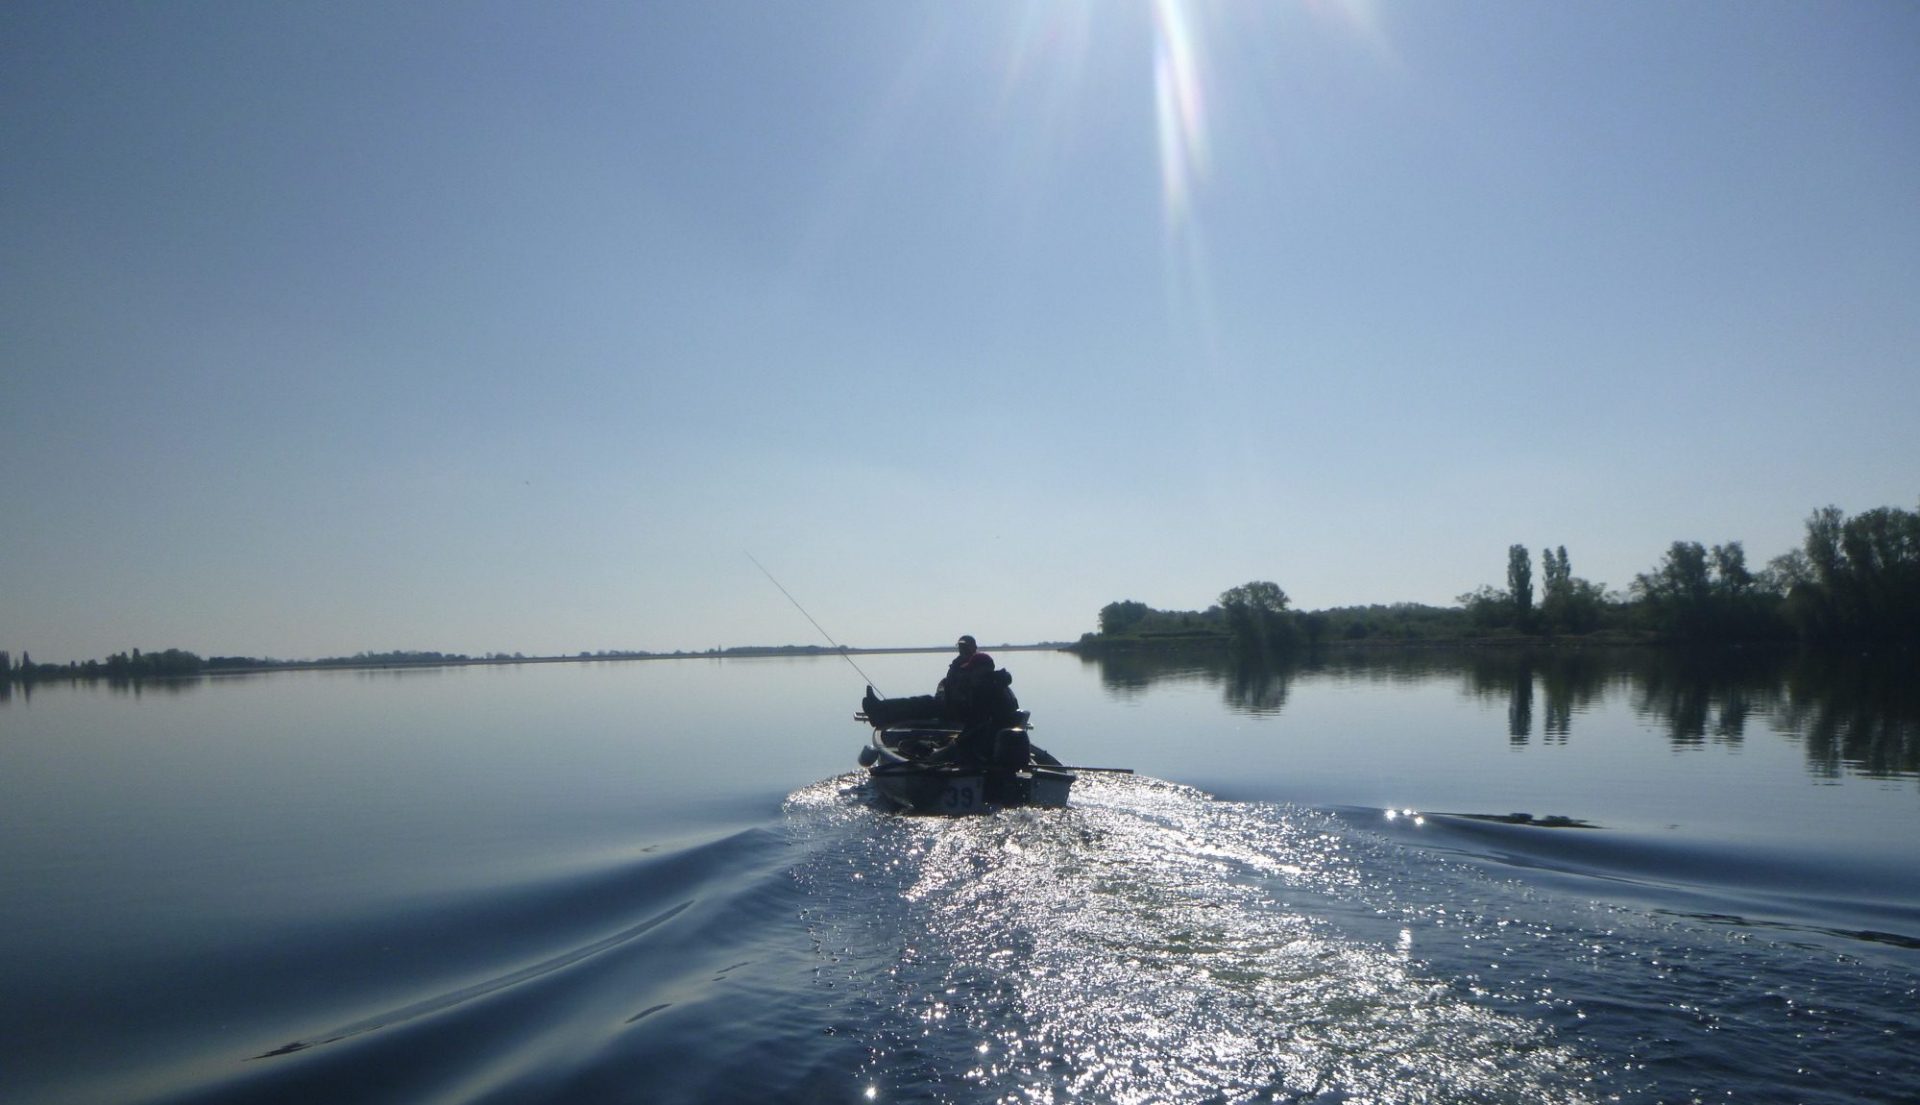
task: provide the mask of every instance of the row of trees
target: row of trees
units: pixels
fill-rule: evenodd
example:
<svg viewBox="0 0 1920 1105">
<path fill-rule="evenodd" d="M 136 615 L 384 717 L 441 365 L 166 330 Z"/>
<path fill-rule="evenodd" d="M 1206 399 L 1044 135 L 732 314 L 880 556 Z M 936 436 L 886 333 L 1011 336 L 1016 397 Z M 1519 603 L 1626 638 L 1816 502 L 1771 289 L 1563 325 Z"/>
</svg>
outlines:
<svg viewBox="0 0 1920 1105">
<path fill-rule="evenodd" d="M 1776 559 L 1769 566 L 1770 575 L 1785 591 L 1784 616 L 1804 638 L 1820 641 L 1848 640 L 1920 642 L 1920 513 L 1882 507 L 1847 519 L 1837 508 L 1826 507 L 1809 518 L 1804 548 Z"/>
<path fill-rule="evenodd" d="M 1760 642 L 1798 640 L 1811 645 L 1920 645 L 1920 512 L 1881 507 L 1850 518 L 1831 506 L 1809 517 L 1803 547 L 1778 557 L 1756 572 L 1739 541 L 1714 546 L 1676 540 L 1653 569 L 1637 575 L 1624 594 L 1575 575 L 1565 546 L 1542 549 L 1537 603 L 1532 554 L 1524 544 L 1509 546 L 1505 589 L 1486 586 L 1460 596 L 1458 609 L 1407 604 L 1295 612 L 1278 584 L 1258 580 L 1227 590 L 1205 611 L 1161 611 L 1134 600 L 1111 603 L 1099 612 L 1099 635 L 1087 634 L 1081 646 L 1198 642 L 1229 644 L 1244 650 L 1272 652 L 1330 640 L 1438 640 L 1513 636 L 1610 634 L 1694 642 Z"/>
<path fill-rule="evenodd" d="M 1159 610 L 1132 599 L 1108 604 L 1099 613 L 1099 632 L 1085 634 L 1075 648 L 1086 653 L 1140 646 L 1207 646 L 1231 648 L 1244 654 L 1277 655 L 1301 647 L 1343 640 L 1448 641 L 1473 636 L 1475 632 L 1461 609 L 1406 603 L 1335 608 L 1308 612 L 1294 611 L 1284 590 L 1271 581 L 1253 581 L 1224 591 L 1215 605 L 1200 611 Z"/>
<path fill-rule="evenodd" d="M 138 648 L 114 654 L 103 660 L 92 659 L 61 664 L 37 664 L 24 651 L 18 667 L 7 667 L 8 654 L 0 651 L 0 679 L 11 678 L 26 681 L 41 679 L 97 679 L 132 680 L 189 676 L 206 673 L 267 668 L 312 668 L 389 666 L 420 666 L 474 662 L 470 655 L 423 651 L 360 652 L 354 655 L 313 660 L 292 661 L 232 656 L 201 657 L 194 653 L 176 648 L 144 653 Z M 525 659 L 518 654 L 494 653 L 487 658 L 491 660 Z"/>
<path fill-rule="evenodd" d="M 1763 578 L 1748 569 L 1743 546 L 1738 541 L 1708 548 L 1697 542 L 1674 542 L 1654 571 L 1637 575 L 1631 586 L 1631 593 L 1640 603 L 1644 622 L 1663 634 L 1685 640 L 1755 640 L 1784 639 L 1793 635 L 1781 615 L 1783 591 L 1778 579 Z"/>
<path fill-rule="evenodd" d="M 1746 639 L 1795 638 L 1809 644 L 1920 645 L 1920 512 L 1881 507 L 1849 518 L 1836 508 L 1826 506 L 1808 518 L 1803 548 L 1776 557 L 1758 572 L 1750 571 L 1740 542 L 1706 548 L 1695 542 L 1674 542 L 1655 571 L 1637 576 L 1632 589 L 1654 627 L 1679 639 Z"/>
<path fill-rule="evenodd" d="M 29 653 L 23 652 L 19 666 L 11 667 L 9 653 L 0 652 L 0 679 L 12 678 L 24 680 L 53 677 L 70 677 L 126 679 L 160 678 L 196 674 L 205 669 L 208 663 L 196 654 L 178 649 L 144 653 L 138 648 L 125 652 L 116 653 L 103 660 L 91 660 L 63 665 L 34 663 Z"/>
<path fill-rule="evenodd" d="M 1297 644 L 1301 634 L 1298 618 L 1289 611 L 1290 600 L 1282 588 L 1270 581 L 1254 581 L 1223 591 L 1217 604 L 1203 611 L 1161 611 L 1133 599 L 1109 604 L 1099 612 L 1100 636 L 1110 642 L 1124 641 L 1161 644 L 1230 643 L 1262 652 L 1282 652 Z M 1081 640 L 1083 645 L 1093 640 L 1091 634 Z"/>
<path fill-rule="evenodd" d="M 1265 654 L 1333 640 L 1449 640 L 1504 635 L 1650 634 L 1681 641 L 1769 641 L 1797 639 L 1819 647 L 1852 644 L 1920 646 L 1920 512 L 1883 507 L 1850 518 L 1833 506 L 1809 516 L 1803 545 L 1752 571 L 1740 541 L 1711 546 L 1676 540 L 1651 571 L 1637 575 L 1624 595 L 1574 575 L 1566 547 L 1542 549 L 1540 598 L 1536 605 L 1532 556 L 1525 545 L 1509 546 L 1505 590 L 1486 586 L 1460 596 L 1456 609 L 1409 603 L 1295 612 L 1284 589 L 1269 581 L 1252 581 L 1222 592 L 1216 605 L 1202 611 L 1162 611 L 1132 599 L 1108 604 L 1099 613 L 1099 632 L 1082 637 L 1082 649 L 1105 645 L 1209 643 Z M 314 661 L 283 661 L 217 656 L 206 660 L 178 648 L 145 654 L 138 649 L 85 663 L 36 664 L 24 652 L 18 667 L 0 650 L 0 680 L 69 677 L 138 679 L 242 668 L 413 665 L 475 662 L 468 655 L 421 651 L 368 652 Z M 709 655 L 813 650 L 814 645 L 780 650 L 710 650 Z M 525 659 L 519 654 L 492 653 L 488 661 Z"/>
<path fill-rule="evenodd" d="M 1534 605 L 1531 560 L 1524 545 L 1509 547 L 1506 590 L 1483 587 L 1460 600 L 1477 627 L 1503 627 L 1523 633 L 1588 633 L 1601 628 L 1644 631 L 1680 641 L 1799 641 L 1817 646 L 1849 643 L 1920 645 L 1920 512 L 1882 507 L 1849 518 L 1836 507 L 1825 507 L 1808 517 L 1803 547 L 1777 557 L 1757 571 L 1750 567 L 1741 541 L 1709 546 L 1690 541 L 1674 541 L 1653 570 L 1636 575 L 1625 595 L 1608 594 L 1602 586 L 1573 576 L 1565 547 L 1541 551 L 1543 584 L 1540 604 Z"/>
<path fill-rule="evenodd" d="M 1586 634 L 1602 628 L 1609 600 L 1603 585 L 1572 575 L 1570 558 L 1564 546 L 1541 550 L 1543 584 L 1540 604 L 1534 602 L 1531 558 L 1525 545 L 1513 545 L 1508 549 L 1507 588 L 1501 591 L 1486 585 L 1459 598 L 1470 624 L 1481 630 L 1504 626 L 1526 633 Z"/>
</svg>

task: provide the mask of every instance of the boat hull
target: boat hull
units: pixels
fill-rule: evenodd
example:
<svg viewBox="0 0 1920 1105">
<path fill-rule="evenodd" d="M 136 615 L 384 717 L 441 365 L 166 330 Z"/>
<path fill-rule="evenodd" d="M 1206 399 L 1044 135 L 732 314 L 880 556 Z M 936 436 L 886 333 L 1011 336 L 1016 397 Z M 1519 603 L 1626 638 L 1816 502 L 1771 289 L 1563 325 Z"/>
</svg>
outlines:
<svg viewBox="0 0 1920 1105">
<path fill-rule="evenodd" d="M 983 813 L 1000 808 L 1020 806 L 1061 807 L 1067 805 L 1075 775 L 1042 749 L 1031 748 L 1024 762 L 1013 766 L 990 766 L 939 761 L 940 749 L 951 742 L 958 730 L 919 727 L 874 729 L 871 747 L 861 755 L 877 794 L 894 806 L 913 813 L 956 815 Z M 1026 744 L 1025 727 L 1011 727 L 1003 732 L 1017 733 L 1019 743 Z"/>
</svg>

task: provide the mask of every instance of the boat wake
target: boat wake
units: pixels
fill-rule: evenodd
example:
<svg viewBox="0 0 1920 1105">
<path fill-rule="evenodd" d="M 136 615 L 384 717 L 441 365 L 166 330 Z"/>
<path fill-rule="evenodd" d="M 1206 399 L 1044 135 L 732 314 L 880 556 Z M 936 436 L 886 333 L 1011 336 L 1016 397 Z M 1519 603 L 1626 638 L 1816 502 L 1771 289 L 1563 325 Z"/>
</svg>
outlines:
<svg viewBox="0 0 1920 1105">
<path fill-rule="evenodd" d="M 30 1100 L 217 1104 L 358 1101 L 425 1103 L 848 1101 L 1657 1102 L 1716 1095 L 1823 1102 L 1866 1100 L 1920 1075 L 1905 1043 L 1916 986 L 1910 944 L 1858 936 L 1844 941 L 1751 921 L 1757 915 L 1672 854 L 1606 831 L 1545 828 L 1504 818 L 1429 817 L 1418 827 L 1371 812 L 1227 801 L 1153 778 L 1086 774 L 1066 809 L 1017 808 L 969 818 L 895 815 L 857 772 L 787 794 L 778 818 L 715 834 L 583 853 L 466 891 L 399 899 L 346 924 L 335 919 L 287 936 L 291 950 L 230 948 L 230 969 L 259 995 L 254 1018 L 238 1029 L 185 1025 L 176 1052 Z M 1827 1046 L 1853 1058 L 1842 1068 L 1818 1063 Z"/>
<path fill-rule="evenodd" d="M 1366 874 L 1352 837 L 1315 812 L 1213 801 L 1195 790 L 1146 778 L 1087 777 L 1069 810 L 1009 811 L 987 818 L 927 819 L 876 814 L 847 777 L 798 792 L 788 800 L 789 820 L 812 841 L 837 837 L 839 848 L 817 848 L 797 872 L 815 904 L 808 919 L 830 968 L 824 982 L 860 995 L 845 1012 L 870 1049 L 863 1089 L 877 1100 L 982 1100 L 1583 1101 L 1589 1065 L 1542 1021 L 1424 969 L 1409 931 L 1354 932 L 1330 922 L 1328 902 L 1351 898 Z"/>
<path fill-rule="evenodd" d="M 856 775 L 804 788 L 787 799 L 788 831 L 809 846 L 795 868 L 837 1030 L 861 1041 L 867 1056 L 850 1091 L 883 1101 L 1657 1102 L 1719 1096 L 1825 1101 L 1872 1100 L 1920 1075 L 1920 1065 L 1903 1045 L 1916 992 L 1907 918 L 1891 918 L 1889 931 L 1830 938 L 1803 922 L 1756 921 L 1788 907 L 1716 884 L 1738 876 L 1730 864 L 1550 818 L 1389 817 L 1387 812 L 1220 801 L 1192 789 L 1144 777 L 1084 776 L 1067 810 L 1013 810 L 975 818 L 904 817 L 880 812 Z M 1851 884 L 1856 873 L 1837 870 L 1824 888 L 1811 870 L 1796 880 L 1803 899 Z M 1827 1047 L 1855 1058 L 1842 1068 L 1819 1061 Z"/>
<path fill-rule="evenodd" d="M 1496 872 L 1519 869 L 1533 885 L 1554 885 L 1571 894 L 1604 895 L 1613 902 L 1629 901 L 1656 913 L 1746 929 L 1766 929 L 1788 939 L 1814 939 L 1838 955 L 1855 956 L 1871 953 L 1862 943 L 1908 950 L 1920 948 L 1920 910 L 1911 905 L 1919 888 L 1910 865 L 1890 867 L 1870 856 L 1791 848 L 1777 843 L 1756 845 L 1617 831 L 1563 833 L 1540 830 L 1596 828 L 1573 818 L 1478 814 L 1396 815 L 1396 811 L 1344 809 L 1336 812 L 1351 823 L 1381 825 L 1389 835 L 1464 859 Z"/>
<path fill-rule="evenodd" d="M 814 956 L 792 924 L 796 901 L 784 834 L 767 826 L 577 858 L 577 868 L 368 918 L 303 951 L 336 967 L 338 994 L 323 1000 L 309 989 L 281 1007 L 262 1006 L 261 1024 L 196 1036 L 197 1052 L 128 1082 L 97 1085 L 69 1100 L 123 1100 L 169 1105 L 240 1105 L 351 1101 L 428 1103 L 575 1101 L 721 1102 L 776 1099 L 809 1064 L 848 1065 L 850 1060 L 822 1052 L 795 1018 L 792 997 L 809 987 Z M 751 1058 L 771 1051 L 788 1058 L 776 1071 L 756 1072 Z M 684 1062 L 695 1047 L 716 1058 L 710 1065 Z M 733 1036 L 715 1041 L 712 1024 L 731 1025 Z"/>
</svg>

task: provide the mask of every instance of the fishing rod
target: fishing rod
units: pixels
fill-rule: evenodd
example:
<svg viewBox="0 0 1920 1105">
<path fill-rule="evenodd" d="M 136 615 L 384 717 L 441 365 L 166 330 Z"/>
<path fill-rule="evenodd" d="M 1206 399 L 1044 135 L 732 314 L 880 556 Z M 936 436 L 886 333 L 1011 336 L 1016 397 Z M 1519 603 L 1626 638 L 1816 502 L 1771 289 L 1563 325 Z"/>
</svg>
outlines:
<svg viewBox="0 0 1920 1105">
<path fill-rule="evenodd" d="M 849 665 L 862 677 L 864 682 L 881 698 L 887 697 L 875 687 L 873 681 L 853 660 L 844 646 L 839 645 L 776 578 L 749 551 L 746 556 L 803 615 Z"/>
</svg>

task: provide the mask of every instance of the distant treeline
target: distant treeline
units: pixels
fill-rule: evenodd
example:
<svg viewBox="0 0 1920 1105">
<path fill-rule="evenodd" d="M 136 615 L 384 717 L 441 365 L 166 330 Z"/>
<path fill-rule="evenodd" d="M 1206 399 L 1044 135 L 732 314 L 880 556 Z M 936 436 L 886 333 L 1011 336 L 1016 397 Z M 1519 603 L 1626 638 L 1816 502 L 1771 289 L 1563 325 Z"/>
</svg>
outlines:
<svg viewBox="0 0 1920 1105">
<path fill-rule="evenodd" d="M 1849 517 L 1833 506 L 1810 515 L 1802 546 L 1752 570 L 1740 541 L 1711 546 L 1676 540 L 1649 572 L 1637 574 L 1624 592 L 1575 576 L 1565 546 L 1540 550 L 1540 586 L 1534 584 L 1534 559 L 1526 545 L 1509 546 L 1504 589 L 1487 584 L 1460 596 L 1454 608 L 1408 603 L 1294 611 L 1285 590 L 1270 581 L 1253 581 L 1224 591 L 1216 604 L 1202 611 L 1163 611 L 1133 600 L 1112 602 L 1098 612 L 1099 629 L 1071 647 L 1081 651 L 1179 645 L 1269 653 L 1338 642 L 1530 641 L 1545 637 L 1624 642 L 1751 643 L 1797 642 L 1818 647 L 1920 647 L 1920 512 L 1884 507 Z M 423 666 L 557 660 L 818 655 L 842 650 L 813 645 L 720 647 L 699 652 L 585 651 L 566 657 L 535 657 L 497 652 L 480 656 L 432 651 L 361 652 L 351 656 L 295 661 L 229 656 L 202 657 L 180 649 L 116 653 L 104 660 L 36 665 L 25 652 L 17 665 L 0 650 L 0 682 L 49 678 L 146 679 L 244 670 Z"/>
<path fill-rule="evenodd" d="M 241 670 L 397 666 L 423 666 L 509 660 L 503 653 L 479 659 L 467 655 L 425 651 L 363 652 L 355 655 L 314 660 L 289 660 L 227 656 L 202 657 L 194 653 L 176 648 L 144 653 L 138 648 L 114 654 L 103 660 L 88 660 L 58 664 L 33 662 L 29 653 L 23 653 L 19 665 L 11 665 L 9 653 L 0 650 L 0 669 L 6 669 L 15 680 L 62 678 L 99 679 L 139 679 L 176 677 Z"/>
<path fill-rule="evenodd" d="M 689 658 L 750 658 L 754 657 L 832 655 L 846 650 L 815 645 L 717 647 L 699 652 L 675 651 L 670 653 L 629 650 L 582 651 L 568 656 L 530 657 L 523 653 L 494 652 L 483 655 L 404 650 L 372 652 L 313 660 L 292 660 L 231 656 L 204 657 L 178 648 L 144 653 L 138 649 L 112 655 L 105 660 L 91 660 L 61 664 L 36 664 L 26 652 L 15 666 L 8 651 L 0 650 L 0 686 L 8 679 L 24 682 L 43 679 L 130 680 L 169 678 L 244 671 L 412 667 L 533 662 Z"/>
<path fill-rule="evenodd" d="M 1676 540 L 1651 570 L 1637 575 L 1623 593 L 1574 575 L 1565 546 L 1540 550 L 1541 583 L 1535 587 L 1533 556 L 1523 544 L 1508 549 L 1505 588 L 1485 585 L 1460 596 L 1457 608 L 1405 603 L 1295 612 L 1285 591 L 1272 582 L 1254 581 L 1222 592 L 1216 605 L 1200 611 L 1162 611 L 1132 600 L 1110 603 L 1099 612 L 1099 632 L 1085 634 L 1076 648 L 1083 651 L 1148 646 L 1208 646 L 1269 653 L 1336 642 L 1526 641 L 1543 637 L 1699 643 L 1798 642 L 1813 646 L 1920 646 L 1920 512 L 1884 507 L 1850 517 L 1829 506 L 1808 517 L 1803 547 L 1776 557 L 1758 571 L 1749 568 L 1741 542 L 1709 546 Z"/>
</svg>

